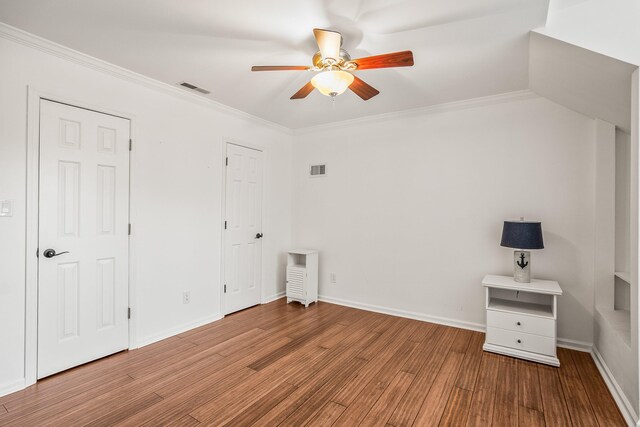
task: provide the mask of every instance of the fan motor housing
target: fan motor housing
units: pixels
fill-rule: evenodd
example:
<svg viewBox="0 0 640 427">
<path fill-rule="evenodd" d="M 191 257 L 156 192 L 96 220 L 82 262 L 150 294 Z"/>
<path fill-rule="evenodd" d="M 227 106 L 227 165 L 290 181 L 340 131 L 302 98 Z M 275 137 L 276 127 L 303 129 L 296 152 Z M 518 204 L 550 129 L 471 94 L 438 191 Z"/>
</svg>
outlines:
<svg viewBox="0 0 640 427">
<path fill-rule="evenodd" d="M 320 68 L 324 68 L 325 66 L 322 57 L 320 50 L 313 55 L 312 62 L 315 67 Z M 345 49 L 340 49 L 340 57 L 337 64 L 341 65 L 351 60 L 351 58 L 347 51 L 343 50 Z"/>
</svg>

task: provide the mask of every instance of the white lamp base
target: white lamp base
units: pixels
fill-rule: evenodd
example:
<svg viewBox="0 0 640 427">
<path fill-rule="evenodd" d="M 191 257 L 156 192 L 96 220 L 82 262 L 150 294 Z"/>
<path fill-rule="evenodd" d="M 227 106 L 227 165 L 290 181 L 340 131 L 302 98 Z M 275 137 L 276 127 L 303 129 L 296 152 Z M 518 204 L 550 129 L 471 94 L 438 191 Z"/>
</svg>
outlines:
<svg viewBox="0 0 640 427">
<path fill-rule="evenodd" d="M 530 264 L 530 251 L 520 251 L 516 250 L 514 253 L 514 281 L 522 283 L 531 283 Z"/>
</svg>

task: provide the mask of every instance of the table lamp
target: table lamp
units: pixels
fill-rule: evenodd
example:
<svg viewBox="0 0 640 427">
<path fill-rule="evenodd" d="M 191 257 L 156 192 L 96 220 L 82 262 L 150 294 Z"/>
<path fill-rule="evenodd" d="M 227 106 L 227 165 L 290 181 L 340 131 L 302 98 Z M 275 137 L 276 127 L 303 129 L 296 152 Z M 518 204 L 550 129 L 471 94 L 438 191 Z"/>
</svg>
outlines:
<svg viewBox="0 0 640 427">
<path fill-rule="evenodd" d="M 516 249 L 514 252 L 514 281 L 524 283 L 530 283 L 531 279 L 530 253 L 528 249 L 544 249 L 542 231 L 541 226 L 541 222 L 527 221 L 521 220 L 519 221 L 504 221 L 502 236 L 501 241 L 501 246 Z"/>
</svg>

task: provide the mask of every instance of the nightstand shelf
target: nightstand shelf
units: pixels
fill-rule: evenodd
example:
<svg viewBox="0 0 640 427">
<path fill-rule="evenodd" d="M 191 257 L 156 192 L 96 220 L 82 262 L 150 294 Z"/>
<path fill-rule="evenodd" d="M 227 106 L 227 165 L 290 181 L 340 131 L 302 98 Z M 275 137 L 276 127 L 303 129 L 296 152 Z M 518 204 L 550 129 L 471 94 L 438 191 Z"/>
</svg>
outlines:
<svg viewBox="0 0 640 427">
<path fill-rule="evenodd" d="M 551 306 L 540 304 L 515 301 L 511 300 L 497 298 L 493 298 L 489 302 L 487 309 L 498 311 L 523 314 L 534 316 L 544 317 L 554 319 L 553 310 Z"/>
<path fill-rule="evenodd" d="M 561 295 L 562 291 L 558 283 L 554 281 L 532 279 L 531 283 L 525 283 L 515 282 L 512 277 L 504 276 L 486 275 L 482 282 L 486 292 L 487 332 L 483 350 L 556 366 L 560 364 L 556 354 L 557 332 L 557 296 Z"/>
</svg>

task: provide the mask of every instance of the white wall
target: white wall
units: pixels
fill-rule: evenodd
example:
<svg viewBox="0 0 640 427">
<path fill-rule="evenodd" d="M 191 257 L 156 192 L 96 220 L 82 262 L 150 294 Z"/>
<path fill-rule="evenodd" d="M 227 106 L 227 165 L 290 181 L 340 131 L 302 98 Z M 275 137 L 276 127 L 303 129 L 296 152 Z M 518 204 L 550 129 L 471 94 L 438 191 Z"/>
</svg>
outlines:
<svg viewBox="0 0 640 427">
<path fill-rule="evenodd" d="M 630 228 L 630 253 L 631 299 L 630 303 L 631 343 L 632 356 L 635 372 L 635 393 L 631 396 L 627 396 L 628 400 L 635 399 L 630 403 L 636 411 L 636 423 L 640 424 L 639 416 L 640 410 L 640 318 L 638 311 L 640 304 L 639 279 L 640 271 L 640 255 L 639 251 L 640 231 L 640 214 L 639 210 L 640 200 L 640 94 L 640 71 L 636 70 L 633 75 L 632 84 L 632 112 L 630 142 L 630 210 L 631 223 Z"/>
<path fill-rule="evenodd" d="M 559 299 L 559 337 L 589 343 L 593 341 L 594 249 L 594 121 L 542 98 L 536 98 L 456 110 L 379 120 L 299 134 L 294 150 L 294 240 L 296 245 L 320 250 L 320 294 L 326 297 L 405 311 L 423 317 L 436 316 L 481 327 L 485 322 L 482 277 L 488 273 L 512 275 L 512 250 L 499 247 L 502 220 L 522 217 L 542 221 L 546 249 L 532 253 L 533 277 L 559 280 L 565 294 Z M 308 164 L 327 161 L 328 177 L 307 178 Z M 336 272 L 337 284 L 329 283 L 330 272 Z"/>
<path fill-rule="evenodd" d="M 615 241 L 613 245 L 609 243 L 607 247 L 615 246 L 615 260 L 611 259 L 610 254 L 605 255 L 601 247 L 595 261 L 603 267 L 602 262 L 610 264 L 609 270 L 628 272 L 628 282 L 615 278 L 615 294 L 613 284 L 601 274 L 596 283 L 594 329 L 594 353 L 597 359 L 605 368 L 605 375 L 614 385 L 614 394 L 625 417 L 639 423 L 638 416 L 640 405 L 639 373 L 638 274 L 639 269 L 638 250 L 638 184 L 639 138 L 638 134 L 639 108 L 639 73 L 637 68 L 632 75 L 631 106 L 631 134 L 615 131 L 615 147 L 609 147 L 609 141 L 602 145 L 598 142 L 596 163 L 615 163 L 615 171 L 606 172 L 604 177 L 598 171 L 597 180 L 609 188 L 609 194 L 600 191 L 596 197 L 596 211 L 608 210 L 614 206 L 614 229 Z M 610 188 L 612 178 L 616 189 Z M 615 193 L 615 200 L 611 200 L 611 193 Z M 610 159 L 613 153 L 616 160 Z M 619 293 L 624 288 L 623 296 Z"/>
<path fill-rule="evenodd" d="M 594 205 L 595 217 L 594 227 L 595 235 L 594 278 L 594 306 L 613 311 L 614 281 L 614 272 L 620 270 L 615 270 L 616 244 L 616 190 L 616 169 L 617 155 L 616 151 L 618 142 L 616 128 L 610 123 L 597 119 L 595 119 L 595 201 Z"/>
<path fill-rule="evenodd" d="M 617 309 L 614 300 L 619 299 L 613 290 L 618 286 L 630 286 L 618 278 L 614 278 L 614 271 L 629 273 L 630 233 L 629 197 L 630 179 L 630 135 L 615 129 L 613 125 L 596 119 L 596 198 L 595 209 L 596 215 L 595 230 L 596 234 L 595 273 L 594 347 L 598 356 L 605 363 L 629 402 L 637 402 L 637 367 L 631 347 L 629 310 L 625 312 Z M 632 408 L 637 413 L 637 406 Z"/>
<path fill-rule="evenodd" d="M 228 112 L 209 103 L 190 100 L 194 97 L 178 95 L 96 70 L 0 37 L 0 190 L 0 200 L 10 199 L 14 202 L 14 217 L 0 219 L 0 389 L 0 393 L 20 386 L 24 376 L 26 148 L 27 112 L 27 85 L 82 102 L 133 115 L 134 138 L 132 196 L 133 241 L 134 249 L 132 269 L 135 288 L 134 320 L 137 328 L 134 340 L 144 343 L 189 326 L 215 318 L 221 312 L 220 289 L 222 175 L 223 136 L 262 145 L 265 151 L 263 273 L 263 296 L 267 298 L 284 289 L 283 254 L 290 246 L 292 137 L 288 132 L 242 115 Z M 181 293 L 186 290 L 191 291 L 191 303 L 183 306 Z"/>
<path fill-rule="evenodd" d="M 616 128 L 615 163 L 615 267 L 615 271 L 630 272 L 630 231 L 630 189 L 630 134 L 621 131 Z"/>
</svg>

